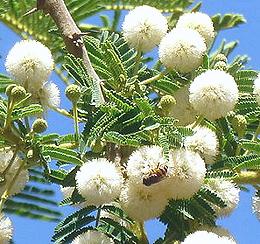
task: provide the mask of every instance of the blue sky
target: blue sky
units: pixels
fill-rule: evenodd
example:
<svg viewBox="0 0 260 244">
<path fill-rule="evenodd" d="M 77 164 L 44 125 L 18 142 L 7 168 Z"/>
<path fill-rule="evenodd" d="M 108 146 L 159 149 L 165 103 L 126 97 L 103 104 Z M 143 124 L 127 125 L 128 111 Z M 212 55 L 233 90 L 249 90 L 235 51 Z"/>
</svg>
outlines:
<svg viewBox="0 0 260 244">
<path fill-rule="evenodd" d="M 248 1 L 244 0 L 204 0 L 203 3 L 202 11 L 211 15 L 218 13 L 225 13 L 230 12 L 243 14 L 247 20 L 247 24 L 241 26 L 235 29 L 223 31 L 219 36 L 216 43 L 217 45 L 224 37 L 227 41 L 238 40 L 241 42 L 233 55 L 234 56 L 237 54 L 246 54 L 251 58 L 248 67 L 258 70 L 260 69 L 259 41 L 260 35 L 260 0 L 252 0 Z M 241 198 L 239 206 L 230 217 L 219 220 L 219 224 L 228 229 L 233 235 L 239 244 L 256 244 L 260 242 L 260 223 L 252 213 L 251 208 L 251 199 L 253 192 L 251 187 L 249 192 L 241 192 Z M 48 244 L 54 228 L 56 224 L 54 223 L 37 221 L 14 216 L 10 216 L 14 224 L 15 232 L 14 239 L 16 244 Z M 4 60 L 9 50 L 19 38 L 18 36 L 0 23 L 0 57 L 0 72 L 5 73 L 4 68 Z M 71 121 L 62 119 L 60 116 L 50 111 L 48 116 L 49 126 L 49 131 L 64 134 L 72 130 L 73 126 Z M 151 242 L 157 239 L 159 235 L 162 235 L 164 229 L 161 224 L 155 224 L 153 220 L 146 223 L 148 234 Z M 54 73 L 51 78 L 54 82 L 58 83 L 62 91 L 64 91 L 64 85 L 60 83 Z M 67 107 L 69 103 L 63 95 L 62 100 L 62 107 Z M 57 192 L 56 198 L 60 201 L 61 197 L 57 186 L 52 186 Z M 62 208 L 65 216 L 71 212 L 72 208 Z M 92 18 L 91 22 L 97 22 L 97 18 Z"/>
</svg>

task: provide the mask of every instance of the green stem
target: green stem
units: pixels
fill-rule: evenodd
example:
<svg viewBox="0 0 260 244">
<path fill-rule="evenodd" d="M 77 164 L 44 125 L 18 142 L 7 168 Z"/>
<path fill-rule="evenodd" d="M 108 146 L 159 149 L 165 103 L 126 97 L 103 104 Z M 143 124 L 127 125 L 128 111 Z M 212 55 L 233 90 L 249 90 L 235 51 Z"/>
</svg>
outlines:
<svg viewBox="0 0 260 244">
<path fill-rule="evenodd" d="M 199 116 L 195 122 L 193 123 L 192 128 L 193 129 L 200 125 L 201 123 L 204 119 L 204 117 L 203 116 Z"/>
<path fill-rule="evenodd" d="M 256 185 L 260 184 L 260 172 L 258 171 L 245 171 L 238 173 L 238 174 L 234 179 L 233 181 L 236 183 L 241 184 L 249 184 Z"/>
<path fill-rule="evenodd" d="M 155 76 L 145 80 L 141 82 L 140 81 L 140 85 L 146 85 L 152 83 L 152 82 L 160 79 L 164 77 L 168 72 L 169 71 L 165 70 L 160 73 L 156 75 Z"/>
<path fill-rule="evenodd" d="M 252 140 L 252 142 L 257 140 L 258 136 L 260 133 L 260 121 L 259 124 L 253 137 L 252 138 L 251 142 Z M 248 155 L 249 151 L 250 150 L 246 150 L 244 154 L 244 155 Z"/>
<path fill-rule="evenodd" d="M 9 128 L 12 120 L 12 112 L 14 108 L 15 103 L 14 103 L 13 99 L 10 99 L 8 102 L 7 115 L 4 125 L 4 129 L 5 129 Z"/>
<path fill-rule="evenodd" d="M 139 68 L 142 55 L 142 52 L 138 51 L 137 52 L 135 59 L 135 64 L 133 72 L 133 76 L 137 75 Z"/>
<path fill-rule="evenodd" d="M 114 33 L 117 29 L 117 25 L 118 26 L 120 20 L 121 12 L 120 10 L 115 10 L 114 12 L 114 16 L 112 25 L 111 29 Z"/>
<path fill-rule="evenodd" d="M 23 168 L 26 161 L 22 161 L 22 162 L 19 167 L 13 178 L 9 183 L 10 184 L 7 184 L 6 190 L 4 192 L 1 197 L 0 204 L 0 211 L 2 211 L 5 201 L 8 199 L 10 192 L 18 177 Z"/>
<path fill-rule="evenodd" d="M 144 223 L 139 223 L 140 229 L 140 244 L 149 244 L 149 242 L 147 238 L 147 236 L 145 232 Z"/>
<path fill-rule="evenodd" d="M 74 122 L 75 138 L 76 143 L 80 142 L 79 141 L 79 125 L 78 116 L 77 103 L 73 103 L 73 112 Z"/>
</svg>

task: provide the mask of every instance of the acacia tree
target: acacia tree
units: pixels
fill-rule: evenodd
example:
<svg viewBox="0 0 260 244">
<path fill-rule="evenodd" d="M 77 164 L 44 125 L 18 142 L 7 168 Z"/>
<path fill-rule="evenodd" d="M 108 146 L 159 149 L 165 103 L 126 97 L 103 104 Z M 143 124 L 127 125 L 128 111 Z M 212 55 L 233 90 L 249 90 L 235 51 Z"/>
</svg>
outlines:
<svg viewBox="0 0 260 244">
<path fill-rule="evenodd" d="M 0 101 L 1 198 L 0 241 L 6 243 L 11 240 L 13 231 L 11 222 L 3 213 L 10 213 L 45 220 L 59 221 L 61 213 L 45 204 L 57 205 L 51 198 L 53 192 L 45 188 L 48 183 L 60 184 L 65 199 L 58 205 L 74 205 L 75 212 L 60 222 L 55 229 L 52 241 L 58 243 L 148 243 L 143 221 L 158 218 L 166 227 L 166 233 L 155 243 L 235 243 L 234 239 L 224 230 L 216 226 L 217 218 L 228 215 L 235 209 L 239 200 L 239 190 L 245 188 L 244 184 L 251 184 L 256 190 L 253 207 L 259 218 L 260 146 L 258 137 L 260 133 L 260 78 L 255 70 L 246 70 L 247 56 L 239 56 L 230 61 L 229 56 L 238 42 L 222 42 L 219 47 L 213 48 L 214 41 L 221 30 L 235 27 L 245 22 L 243 16 L 235 14 L 209 16 L 200 12 L 201 3 L 192 6 L 193 1 L 173 1 L 131 0 L 121 1 L 97 0 L 37 0 L 16 1 L 6 0 L 0 2 L 0 20 L 26 40 L 17 43 L 10 51 L 5 64 L 9 76 L 0 74 L 0 91 L 3 95 Z M 70 135 L 46 134 L 49 108 L 74 122 L 74 130 Z M 48 78 L 53 69 L 67 86 L 65 93 L 71 104 L 71 109 L 61 109 L 59 88 L 53 82 L 48 82 Z M 82 21 L 107 9 L 113 13 L 112 20 L 102 14 L 103 26 L 87 25 Z M 158 60 L 148 53 L 157 46 L 159 54 Z M 120 20 L 123 10 L 132 10 L 126 15 L 121 29 Z M 34 186 L 34 181 L 45 185 L 45 187 Z M 148 62 L 154 59 L 153 66 Z"/>
</svg>

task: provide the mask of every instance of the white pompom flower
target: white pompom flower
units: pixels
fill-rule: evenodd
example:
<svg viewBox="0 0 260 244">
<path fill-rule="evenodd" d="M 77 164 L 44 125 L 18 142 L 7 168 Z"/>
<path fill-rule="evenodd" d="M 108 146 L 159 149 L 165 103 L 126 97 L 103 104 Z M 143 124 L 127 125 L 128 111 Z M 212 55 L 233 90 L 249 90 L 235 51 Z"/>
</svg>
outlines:
<svg viewBox="0 0 260 244">
<path fill-rule="evenodd" d="M 105 234 L 98 231 L 92 230 L 90 230 L 86 232 L 81 234 L 74 239 L 71 244 L 112 244 L 114 243 L 112 239 L 105 235 Z"/>
<path fill-rule="evenodd" d="M 196 115 L 197 113 L 191 105 L 189 101 L 189 86 L 184 86 L 179 89 L 174 93 L 174 97 L 176 101 L 176 104 L 172 106 L 169 112 L 171 116 L 172 116 L 177 119 L 178 119 L 178 124 L 184 126 L 193 123 L 196 119 Z"/>
<path fill-rule="evenodd" d="M 183 244 L 210 244 L 208 243 L 215 244 L 235 244 L 237 243 L 233 240 L 225 236 L 219 236 L 216 234 L 211 232 L 203 231 L 197 231 L 193 233 L 188 235 L 182 243 Z"/>
<path fill-rule="evenodd" d="M 213 227 L 213 226 L 204 225 L 200 227 L 199 227 L 197 231 L 204 231 L 211 232 L 219 236 L 220 237 L 226 237 L 236 242 L 235 239 L 228 230 L 221 227 L 222 226 L 217 226 Z"/>
<path fill-rule="evenodd" d="M 229 112 L 233 110 L 238 100 L 238 87 L 233 77 L 229 74 L 223 71 L 219 70 L 209 70 L 196 77 L 190 86 L 190 93 L 189 100 L 192 105 L 197 112 L 201 115 L 205 117 L 210 120 L 215 120 L 226 116 Z"/>
<path fill-rule="evenodd" d="M 177 149 L 175 150 L 171 150 L 169 154 L 169 178 L 165 181 L 169 182 L 169 186 L 167 190 L 169 198 L 178 199 L 187 199 L 191 198 L 194 194 L 198 192 L 203 183 L 205 176 L 206 171 L 205 164 L 199 154 L 194 152 L 182 149 Z"/>
<path fill-rule="evenodd" d="M 258 74 L 258 76 L 256 80 L 254 82 L 253 92 L 256 98 L 256 100 L 259 106 L 260 106 L 260 74 Z"/>
<path fill-rule="evenodd" d="M 227 180 L 220 178 L 214 178 L 216 179 L 211 179 L 207 181 L 206 186 L 208 188 L 212 191 L 213 191 L 225 202 L 226 206 L 227 207 L 221 208 L 215 205 L 212 205 L 213 208 L 218 216 L 227 216 L 231 214 L 235 209 L 238 205 L 239 201 L 239 193 L 240 191 L 238 187 L 233 183 Z"/>
<path fill-rule="evenodd" d="M 156 188 L 152 188 L 146 187 L 141 184 L 136 184 L 129 182 L 126 187 L 122 191 L 120 197 L 120 204 L 123 210 L 133 219 L 139 221 L 144 221 L 155 218 L 161 215 L 168 203 L 168 200 L 166 194 L 164 194 L 163 189 L 159 190 Z"/>
<path fill-rule="evenodd" d="M 126 16 L 122 26 L 123 34 L 124 39 L 126 40 L 130 47 L 132 47 L 139 51 L 145 52 L 149 51 L 159 44 L 164 35 L 166 34 L 168 29 L 167 20 L 161 13 L 160 11 L 153 7 L 147 6 L 145 5 L 137 7 L 128 13 Z"/>
<path fill-rule="evenodd" d="M 186 13 L 181 16 L 180 17 L 176 25 L 176 28 L 190 28 L 197 31 L 204 39 L 207 46 L 208 47 L 210 46 L 215 36 L 215 33 L 213 23 L 210 17 L 206 14 L 199 12 L 193 12 L 189 13 Z"/>
<path fill-rule="evenodd" d="M 164 157 L 162 148 L 158 146 L 144 146 L 134 151 L 130 156 L 127 162 L 126 171 L 130 181 L 131 181 L 137 184 L 143 184 L 143 178 L 149 175 L 152 171 L 157 169 L 163 167 L 167 166 L 167 161 Z M 157 186 L 162 182 L 149 186 L 150 187 Z"/>
<path fill-rule="evenodd" d="M 50 50 L 40 42 L 33 40 L 24 40 L 15 44 L 8 54 L 5 65 L 7 70 L 15 79 L 18 83 L 27 87 L 25 88 L 31 87 L 35 87 L 39 88 L 47 79 L 54 67 L 54 62 Z"/>
<path fill-rule="evenodd" d="M 32 94 L 32 98 L 33 102 L 35 102 L 39 103 L 43 106 L 44 110 L 47 110 L 49 108 L 56 108 L 60 106 L 60 91 L 57 85 L 52 82 L 46 82 L 40 89 L 34 90 L 36 89 L 29 90 Z"/>
<path fill-rule="evenodd" d="M 219 145 L 218 139 L 215 132 L 214 132 L 210 129 L 206 127 L 198 127 L 194 129 L 195 133 L 191 136 L 186 137 L 184 141 L 184 145 L 186 149 L 199 153 L 200 155 L 204 160 L 206 164 L 213 164 L 218 153 Z"/>
<path fill-rule="evenodd" d="M 1 177 L 3 181 L 0 186 L 0 195 L 2 195 L 6 189 L 7 185 L 12 181 L 22 162 L 18 157 L 15 158 L 11 166 L 9 168 L 9 163 L 13 156 L 13 152 L 10 150 L 6 151 L 1 151 L 0 154 L 1 161 L 0 166 L 0 171 Z M 22 169 L 19 174 L 14 183 L 9 193 L 9 196 L 12 196 L 16 194 L 21 192 L 24 188 L 26 184 L 29 180 L 29 174 L 28 170 Z M 6 170 L 7 168 L 8 166 L 8 170 Z"/>
<path fill-rule="evenodd" d="M 260 197 L 258 196 L 254 196 L 252 199 L 252 207 L 253 211 L 259 220 L 260 220 Z"/>
<path fill-rule="evenodd" d="M 162 63 L 166 68 L 175 70 L 182 73 L 187 73 L 192 71 L 198 68 L 202 64 L 203 58 L 206 52 L 206 45 L 202 37 L 198 32 L 188 28 L 175 28 L 165 35 L 161 42 L 159 46 L 159 58 Z"/>
<path fill-rule="evenodd" d="M 2 212 L 0 215 L 0 243 L 3 244 L 8 244 L 12 238 L 13 233 L 13 229 L 11 220 L 7 217 L 6 218 Z"/>
<path fill-rule="evenodd" d="M 119 169 L 114 164 L 103 158 L 94 159 L 83 164 L 79 170 L 76 175 L 76 180 L 77 188 L 80 194 L 86 199 L 86 203 L 90 205 L 94 205 L 98 206 L 103 204 L 112 202 L 115 199 L 119 197 L 123 184 L 123 178 L 121 173 Z"/>
</svg>

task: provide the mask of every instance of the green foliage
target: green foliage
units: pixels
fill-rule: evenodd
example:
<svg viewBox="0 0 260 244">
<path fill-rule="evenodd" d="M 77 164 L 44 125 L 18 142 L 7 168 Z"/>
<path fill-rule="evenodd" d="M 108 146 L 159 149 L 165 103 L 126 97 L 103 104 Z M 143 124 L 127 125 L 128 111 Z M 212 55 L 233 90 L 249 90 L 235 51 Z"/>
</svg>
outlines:
<svg viewBox="0 0 260 244">
<path fill-rule="evenodd" d="M 218 31 L 222 30 L 236 27 L 246 22 L 246 20 L 243 15 L 237 14 L 226 14 L 222 16 L 221 14 L 217 14 L 213 16 L 212 17 L 212 22 L 213 20 L 215 30 Z"/>
</svg>

